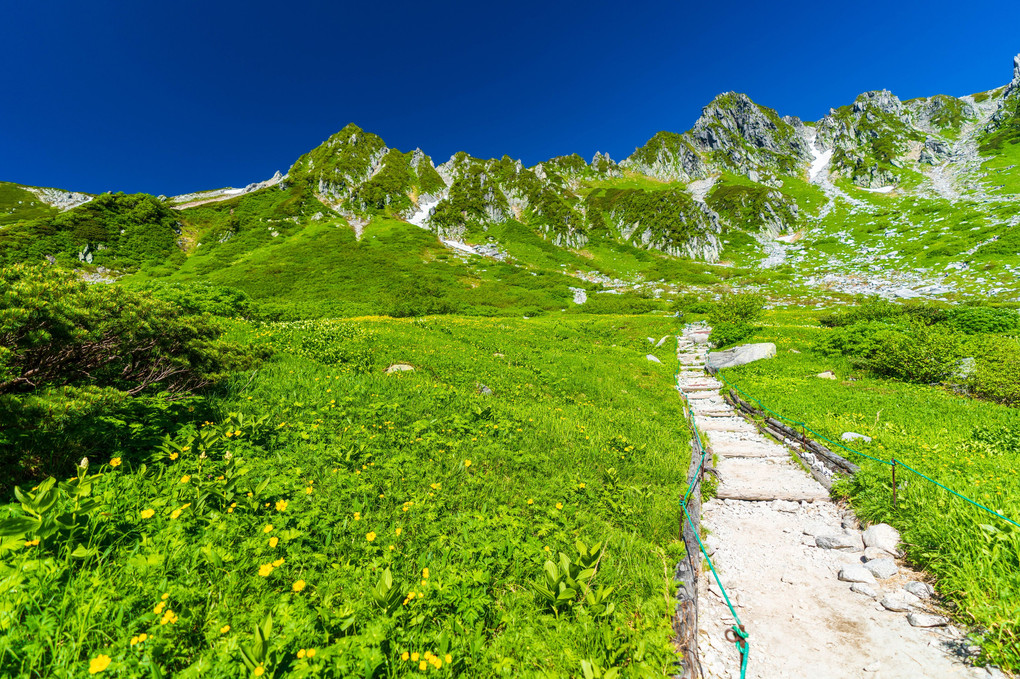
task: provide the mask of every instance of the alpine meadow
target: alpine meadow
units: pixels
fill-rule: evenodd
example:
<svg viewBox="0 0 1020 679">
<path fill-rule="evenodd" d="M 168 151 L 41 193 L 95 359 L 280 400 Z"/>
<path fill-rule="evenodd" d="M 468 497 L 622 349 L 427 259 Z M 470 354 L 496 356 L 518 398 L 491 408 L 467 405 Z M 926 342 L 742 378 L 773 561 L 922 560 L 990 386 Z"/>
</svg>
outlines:
<svg viewBox="0 0 1020 679">
<path fill-rule="evenodd" d="M 173 196 L 0 184 L 0 677 L 579 677 L 585 679 L 676 677 L 1005 677 L 1020 674 L 1020 194 L 1020 60 L 1016 56 L 1000 87 L 968 95 L 900 99 L 887 89 L 865 92 L 813 122 L 782 114 L 733 91 L 712 98 L 688 131 L 659 131 L 627 157 L 565 155 L 532 165 L 460 152 L 441 163 L 419 148 L 395 148 L 351 122 L 267 180 Z"/>
</svg>

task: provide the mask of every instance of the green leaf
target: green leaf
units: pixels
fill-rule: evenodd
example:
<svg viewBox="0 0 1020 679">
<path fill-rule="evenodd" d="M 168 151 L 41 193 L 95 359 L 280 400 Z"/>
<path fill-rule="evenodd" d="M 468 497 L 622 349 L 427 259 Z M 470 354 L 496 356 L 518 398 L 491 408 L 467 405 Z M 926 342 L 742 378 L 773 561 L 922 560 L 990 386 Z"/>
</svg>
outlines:
<svg viewBox="0 0 1020 679">
<path fill-rule="evenodd" d="M 23 537 L 27 534 L 34 531 L 40 526 L 40 522 L 36 519 L 27 517 L 11 517 L 0 521 L 0 537 Z"/>
</svg>

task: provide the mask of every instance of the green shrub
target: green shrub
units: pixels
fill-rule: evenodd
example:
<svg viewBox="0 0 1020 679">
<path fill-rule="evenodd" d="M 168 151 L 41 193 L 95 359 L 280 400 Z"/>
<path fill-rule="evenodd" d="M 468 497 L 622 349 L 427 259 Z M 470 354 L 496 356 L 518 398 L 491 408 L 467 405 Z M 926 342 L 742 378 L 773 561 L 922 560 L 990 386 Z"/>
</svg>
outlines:
<svg viewBox="0 0 1020 679">
<path fill-rule="evenodd" d="M 752 324 L 761 319 L 764 313 L 764 306 L 767 300 L 763 295 L 752 293 L 727 293 L 716 302 L 710 314 L 711 319 L 714 324 L 725 323 L 739 323 Z"/>
<path fill-rule="evenodd" d="M 908 333 L 894 332 L 881 336 L 880 346 L 869 361 L 871 369 L 878 374 L 918 383 L 937 383 L 945 380 L 955 373 L 963 352 L 961 336 L 955 330 L 941 325 L 928 326 L 914 321 Z"/>
<path fill-rule="evenodd" d="M 974 373 L 971 377 L 971 387 L 976 395 L 1013 406 L 1020 406 L 1020 343 L 1017 339 L 989 335 L 984 337 L 974 347 L 975 366 Z"/>
<path fill-rule="evenodd" d="M 991 333 L 1008 334 L 1012 335 L 1020 332 L 1020 314 L 1014 309 L 997 308 L 985 306 L 964 306 L 947 311 L 947 321 L 953 327 L 967 334 Z"/>
<path fill-rule="evenodd" d="M 838 327 L 856 324 L 862 322 L 896 319 L 903 315 L 904 311 L 902 307 L 886 299 L 876 296 L 860 297 L 856 306 L 844 309 L 820 318 L 819 322 L 826 327 Z"/>
<path fill-rule="evenodd" d="M 115 444 L 136 450 L 189 417 L 178 402 L 196 390 L 221 382 L 233 372 L 251 365 L 256 354 L 221 339 L 223 328 L 209 316 L 187 316 L 178 306 L 117 285 L 90 285 L 74 275 L 48 267 L 16 266 L 0 269 L 0 459 L 6 483 L 67 469 L 68 462 Z"/>
<path fill-rule="evenodd" d="M 158 282 L 145 285 L 140 289 L 153 297 L 173 304 L 188 314 L 201 314 L 206 313 L 226 317 L 239 317 L 249 319 L 257 314 L 257 306 L 244 291 L 232 287 L 215 285 L 205 282 L 173 283 Z"/>
<path fill-rule="evenodd" d="M 735 344 L 751 336 L 758 329 L 750 324 L 742 322 L 721 322 L 714 325 L 709 337 L 709 342 L 719 348 Z"/>
</svg>

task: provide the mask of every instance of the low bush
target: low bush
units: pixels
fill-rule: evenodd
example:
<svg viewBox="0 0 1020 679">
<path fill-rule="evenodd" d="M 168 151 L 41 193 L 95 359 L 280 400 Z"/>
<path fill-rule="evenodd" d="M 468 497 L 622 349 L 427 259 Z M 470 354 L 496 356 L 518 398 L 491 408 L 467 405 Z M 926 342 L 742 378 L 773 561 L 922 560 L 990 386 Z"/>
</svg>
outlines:
<svg viewBox="0 0 1020 679">
<path fill-rule="evenodd" d="M 708 341 L 718 348 L 723 348 L 735 344 L 744 340 L 751 336 L 757 328 L 750 324 L 742 322 L 721 322 L 714 325 L 710 334 Z"/>
</svg>

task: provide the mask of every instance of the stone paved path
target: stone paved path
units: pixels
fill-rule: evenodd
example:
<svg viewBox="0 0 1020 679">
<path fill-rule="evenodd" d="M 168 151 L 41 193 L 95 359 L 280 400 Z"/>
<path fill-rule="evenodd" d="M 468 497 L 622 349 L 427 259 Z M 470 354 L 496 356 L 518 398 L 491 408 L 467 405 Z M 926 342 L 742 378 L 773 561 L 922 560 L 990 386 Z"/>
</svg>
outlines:
<svg viewBox="0 0 1020 679">
<path fill-rule="evenodd" d="M 922 575 L 913 572 L 888 554 L 867 550 L 876 573 L 880 562 L 897 573 L 878 579 L 866 567 L 862 535 L 852 515 L 829 500 L 825 489 L 793 462 L 787 449 L 762 435 L 745 420 L 736 415 L 718 392 L 723 385 L 703 372 L 706 333 L 687 331 L 679 342 L 679 387 L 689 398 L 695 420 L 710 441 L 716 457 L 719 480 L 718 497 L 704 504 L 702 526 L 708 533 L 706 543 L 727 592 L 749 634 L 751 647 L 747 677 L 757 679 L 829 679 L 984 678 L 1001 675 L 968 665 L 958 653 L 966 654 L 962 632 L 949 625 L 929 629 L 910 626 L 908 613 L 938 614 L 929 601 L 906 592 L 904 586 L 927 595 Z M 706 566 L 699 593 L 700 620 L 699 643 L 703 667 L 707 679 L 739 678 L 739 657 L 733 644 L 724 640 L 724 632 L 734 623 Z M 839 580 L 840 570 L 871 582 L 854 584 Z M 824 549 L 816 544 L 844 543 L 845 549 Z M 882 604 L 882 600 L 901 611 L 895 613 Z"/>
</svg>

